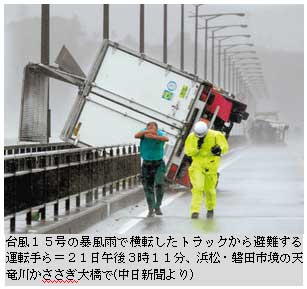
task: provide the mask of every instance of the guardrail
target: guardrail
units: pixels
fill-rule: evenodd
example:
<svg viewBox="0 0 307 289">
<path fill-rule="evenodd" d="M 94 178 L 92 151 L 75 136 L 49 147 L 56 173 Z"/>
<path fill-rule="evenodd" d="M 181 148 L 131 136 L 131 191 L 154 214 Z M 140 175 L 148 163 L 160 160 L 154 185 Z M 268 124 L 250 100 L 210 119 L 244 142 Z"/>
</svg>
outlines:
<svg viewBox="0 0 307 289">
<path fill-rule="evenodd" d="M 77 148 L 73 144 L 61 142 L 57 143 L 41 144 L 31 144 L 13 145 L 5 146 L 4 149 L 4 155 L 8 155 L 30 153 L 59 150 L 73 148 Z"/>
<path fill-rule="evenodd" d="M 65 200 L 65 210 L 69 212 L 72 200 L 74 200 L 76 208 L 80 208 L 80 201 L 81 193 L 86 193 L 86 204 L 90 204 L 95 201 L 106 196 L 107 192 L 111 194 L 115 191 L 136 185 L 140 171 L 140 163 L 139 148 L 135 145 L 123 145 L 115 147 L 97 147 L 70 149 L 15 155 L 8 155 L 4 156 L 4 176 L 5 218 L 10 220 L 10 231 L 15 233 L 16 225 L 16 215 L 26 212 L 26 224 L 30 225 L 32 221 L 32 210 L 39 210 L 41 220 L 46 220 L 46 204 L 53 205 L 53 213 L 55 217 L 59 215 L 59 200 Z"/>
</svg>

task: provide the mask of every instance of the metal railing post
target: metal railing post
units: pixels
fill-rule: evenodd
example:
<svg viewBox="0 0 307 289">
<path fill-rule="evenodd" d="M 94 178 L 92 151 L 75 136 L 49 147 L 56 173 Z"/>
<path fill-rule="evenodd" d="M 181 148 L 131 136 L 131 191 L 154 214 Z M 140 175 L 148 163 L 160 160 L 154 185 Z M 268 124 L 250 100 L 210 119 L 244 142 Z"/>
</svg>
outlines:
<svg viewBox="0 0 307 289">
<path fill-rule="evenodd" d="M 54 158 L 54 163 L 56 167 L 56 180 L 57 186 L 56 199 L 57 199 L 55 204 L 54 205 L 54 217 L 58 217 L 59 213 L 59 182 L 59 164 L 60 162 L 59 155 L 55 155 Z"/>
</svg>

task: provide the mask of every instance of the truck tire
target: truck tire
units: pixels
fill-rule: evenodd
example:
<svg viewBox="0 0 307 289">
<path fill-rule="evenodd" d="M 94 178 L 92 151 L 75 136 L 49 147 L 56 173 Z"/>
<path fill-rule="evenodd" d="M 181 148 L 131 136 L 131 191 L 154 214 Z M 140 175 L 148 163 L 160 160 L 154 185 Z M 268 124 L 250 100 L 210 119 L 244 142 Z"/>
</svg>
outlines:
<svg viewBox="0 0 307 289">
<path fill-rule="evenodd" d="M 242 118 L 243 120 L 247 120 L 249 116 L 249 113 L 245 112 L 242 113 Z"/>
</svg>

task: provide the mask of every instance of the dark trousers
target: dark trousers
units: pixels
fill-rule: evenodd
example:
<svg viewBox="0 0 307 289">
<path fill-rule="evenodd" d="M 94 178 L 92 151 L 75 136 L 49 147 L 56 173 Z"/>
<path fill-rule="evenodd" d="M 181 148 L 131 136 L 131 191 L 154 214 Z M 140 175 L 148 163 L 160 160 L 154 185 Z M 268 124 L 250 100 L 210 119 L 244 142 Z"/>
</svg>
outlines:
<svg viewBox="0 0 307 289">
<path fill-rule="evenodd" d="M 142 182 L 144 189 L 145 195 L 149 209 L 160 208 L 162 201 L 164 192 L 165 170 L 165 164 L 163 160 L 157 161 L 143 161 L 142 168 Z"/>
</svg>

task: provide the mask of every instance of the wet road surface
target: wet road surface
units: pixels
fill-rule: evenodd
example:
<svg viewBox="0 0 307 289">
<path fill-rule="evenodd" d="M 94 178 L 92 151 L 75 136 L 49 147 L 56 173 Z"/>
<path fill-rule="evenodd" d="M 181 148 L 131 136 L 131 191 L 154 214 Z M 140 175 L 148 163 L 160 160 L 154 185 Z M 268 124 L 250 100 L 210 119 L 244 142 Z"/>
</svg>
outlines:
<svg viewBox="0 0 307 289">
<path fill-rule="evenodd" d="M 206 220 L 206 210 L 204 205 L 199 219 L 191 220 L 189 211 L 191 198 L 191 193 L 186 191 L 165 194 L 162 207 L 163 216 L 156 216 L 152 218 L 146 218 L 147 208 L 145 200 L 115 213 L 108 218 L 92 226 L 82 233 L 100 233 L 104 234 L 117 233 L 139 234 L 182 233 L 276 233 L 303 233 L 304 228 L 303 221 L 304 204 L 303 151 L 297 150 L 291 145 L 264 145 L 250 146 L 238 149 L 223 158 L 220 170 L 221 175 L 217 191 L 217 204 L 214 219 Z"/>
</svg>

